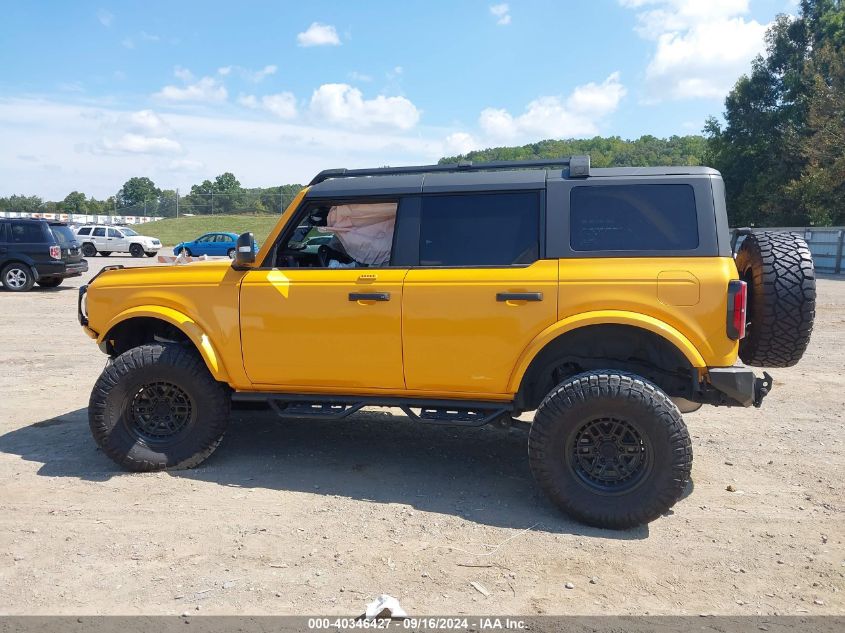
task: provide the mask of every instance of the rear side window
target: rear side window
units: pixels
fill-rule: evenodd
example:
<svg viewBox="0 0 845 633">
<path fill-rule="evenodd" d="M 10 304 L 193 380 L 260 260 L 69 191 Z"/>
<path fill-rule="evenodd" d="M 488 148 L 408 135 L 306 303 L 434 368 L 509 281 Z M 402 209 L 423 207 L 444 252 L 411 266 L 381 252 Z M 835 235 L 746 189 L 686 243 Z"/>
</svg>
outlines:
<svg viewBox="0 0 845 633">
<path fill-rule="evenodd" d="M 420 266 L 504 266 L 533 263 L 539 256 L 539 231 L 540 197 L 538 192 L 518 193 L 443 195 L 430 195 L 423 198 L 420 226 Z"/>
<path fill-rule="evenodd" d="M 58 243 L 62 245 L 70 244 L 76 241 L 76 238 L 70 228 L 65 225 L 51 225 L 51 230 Z"/>
<path fill-rule="evenodd" d="M 101 227 L 95 227 L 93 231 L 93 236 L 104 237 L 105 235 L 105 228 Z"/>
<path fill-rule="evenodd" d="M 574 187 L 570 194 L 570 247 L 576 251 L 675 251 L 697 249 L 699 242 L 696 207 L 693 187 L 681 184 L 637 184 L 633 185 L 589 186 Z"/>
<path fill-rule="evenodd" d="M 22 222 L 11 222 L 10 226 L 11 237 L 10 241 L 14 243 L 38 243 L 46 241 L 41 221 L 28 223 Z"/>
<path fill-rule="evenodd" d="M 91 231 L 91 227 L 84 227 L 80 229 L 79 228 L 78 235 L 90 235 Z"/>
</svg>

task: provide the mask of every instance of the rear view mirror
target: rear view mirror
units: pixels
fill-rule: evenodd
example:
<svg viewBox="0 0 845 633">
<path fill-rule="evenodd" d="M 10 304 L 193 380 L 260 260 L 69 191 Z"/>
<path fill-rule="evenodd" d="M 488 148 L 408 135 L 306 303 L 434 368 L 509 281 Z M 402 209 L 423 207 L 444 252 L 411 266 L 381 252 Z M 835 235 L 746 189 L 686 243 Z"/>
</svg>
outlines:
<svg viewBox="0 0 845 633">
<path fill-rule="evenodd" d="M 255 263 L 255 242 L 253 232 L 245 232 L 239 236 L 236 242 L 236 251 L 233 264 L 235 268 L 244 267 Z"/>
</svg>

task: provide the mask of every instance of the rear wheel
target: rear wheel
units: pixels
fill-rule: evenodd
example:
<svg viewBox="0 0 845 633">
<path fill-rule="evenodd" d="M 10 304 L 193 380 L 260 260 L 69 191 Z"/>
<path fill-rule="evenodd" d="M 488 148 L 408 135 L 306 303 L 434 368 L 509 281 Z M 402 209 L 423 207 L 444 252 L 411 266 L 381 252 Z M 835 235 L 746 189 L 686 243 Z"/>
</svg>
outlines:
<svg viewBox="0 0 845 633">
<path fill-rule="evenodd" d="M 46 288 L 51 288 L 58 287 L 63 282 L 63 278 L 57 277 L 42 277 L 37 282 L 39 286 Z"/>
<path fill-rule="evenodd" d="M 133 257 L 144 257 L 144 251 L 143 247 L 139 244 L 131 244 L 129 250 L 130 255 Z"/>
<path fill-rule="evenodd" d="M 624 529 L 650 522 L 669 510 L 682 495 L 690 476 L 692 460 L 691 441 L 678 409 L 660 389 L 640 377 L 608 370 L 584 373 L 573 377 L 557 386 L 541 403 L 529 433 L 529 460 L 535 479 L 555 504 L 568 514 L 588 524 L 603 528 Z"/>
<path fill-rule="evenodd" d="M 230 248 L 227 252 L 227 256 L 231 259 L 234 260 L 235 256 L 235 250 L 234 248 Z"/>
<path fill-rule="evenodd" d="M 0 276 L 2 276 L 2 282 L 7 290 L 15 292 L 21 292 L 30 290 L 33 286 L 35 282 L 33 273 L 28 265 L 17 262 L 14 262 L 4 267 Z"/>
<path fill-rule="evenodd" d="M 814 264 L 807 244 L 801 237 L 788 233 L 761 232 L 746 236 L 737 253 L 736 263 L 741 279 L 748 284 L 747 322 L 746 337 L 740 341 L 739 355 L 747 365 L 766 367 L 790 367 L 798 362 L 808 346 L 814 322 L 816 293 Z"/>
<path fill-rule="evenodd" d="M 199 355 L 193 350 L 177 344 L 148 344 L 128 350 L 107 365 L 94 387 L 89 401 L 89 424 L 95 441 L 111 459 L 128 470 L 140 471 L 191 468 L 205 460 L 218 446 L 228 423 L 230 401 L 229 388 L 213 379 Z"/>
<path fill-rule="evenodd" d="M 91 243 L 84 243 L 82 246 L 82 252 L 85 257 L 93 257 L 97 254 L 97 250 L 95 246 Z"/>
</svg>

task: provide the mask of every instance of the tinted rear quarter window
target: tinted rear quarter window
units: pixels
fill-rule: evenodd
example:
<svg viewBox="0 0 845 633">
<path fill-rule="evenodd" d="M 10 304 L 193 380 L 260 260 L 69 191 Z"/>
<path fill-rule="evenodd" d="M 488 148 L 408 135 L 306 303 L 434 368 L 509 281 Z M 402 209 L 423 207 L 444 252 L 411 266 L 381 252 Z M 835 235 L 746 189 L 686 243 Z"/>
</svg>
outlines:
<svg viewBox="0 0 845 633">
<path fill-rule="evenodd" d="M 682 184 L 634 184 L 630 185 L 586 186 L 574 187 L 570 195 L 570 238 L 571 248 L 576 251 L 680 251 L 697 249 L 699 242 L 696 207 L 693 187 Z"/>
<path fill-rule="evenodd" d="M 420 266 L 504 266 L 533 263 L 539 256 L 539 231 L 540 197 L 538 192 L 520 193 L 439 195 L 430 195 L 423 198 L 420 228 Z"/>
<path fill-rule="evenodd" d="M 58 243 L 62 245 L 66 245 L 75 242 L 76 238 L 70 228 L 65 225 L 51 225 L 51 230 Z"/>
<path fill-rule="evenodd" d="M 42 222 L 11 222 L 10 227 L 11 231 L 11 242 L 16 243 L 40 243 L 46 241 L 46 237 L 44 233 Z"/>
</svg>

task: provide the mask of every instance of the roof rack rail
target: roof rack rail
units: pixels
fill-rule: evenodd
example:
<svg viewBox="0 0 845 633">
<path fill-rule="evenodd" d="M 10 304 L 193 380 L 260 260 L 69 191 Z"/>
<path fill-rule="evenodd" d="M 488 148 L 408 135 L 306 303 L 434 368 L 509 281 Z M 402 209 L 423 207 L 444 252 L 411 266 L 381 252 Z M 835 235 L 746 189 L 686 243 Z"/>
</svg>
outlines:
<svg viewBox="0 0 845 633">
<path fill-rule="evenodd" d="M 432 165 L 353 169 L 342 168 L 323 170 L 312 179 L 308 186 L 312 186 L 330 179 L 383 175 L 422 174 L 427 173 L 482 171 L 506 169 L 521 169 L 535 167 L 546 167 L 568 166 L 570 171 L 570 177 L 586 177 L 590 175 L 590 155 L 575 155 L 556 159 L 529 160 L 519 161 L 494 161 L 475 164 L 471 161 L 462 161 L 458 163 L 453 163 Z"/>
</svg>

